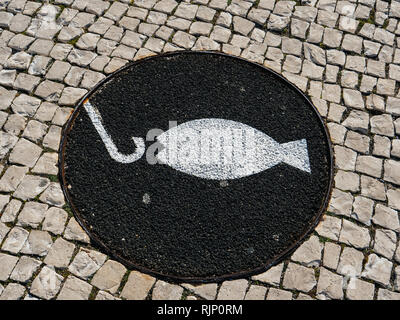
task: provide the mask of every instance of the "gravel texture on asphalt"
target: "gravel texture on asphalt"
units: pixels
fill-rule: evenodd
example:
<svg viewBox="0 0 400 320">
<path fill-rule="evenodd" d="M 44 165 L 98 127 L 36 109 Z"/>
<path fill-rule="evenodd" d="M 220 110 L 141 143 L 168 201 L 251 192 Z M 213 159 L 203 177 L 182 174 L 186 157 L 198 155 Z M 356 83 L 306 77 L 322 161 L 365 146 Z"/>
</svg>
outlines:
<svg viewBox="0 0 400 320">
<path fill-rule="evenodd" d="M 257 174 L 229 181 L 225 184 L 215 180 L 202 179 L 161 164 L 150 165 L 144 156 L 138 161 L 128 164 L 119 163 L 111 158 L 82 105 L 78 109 L 70 130 L 65 139 L 66 144 L 64 157 L 66 190 L 82 224 L 94 238 L 100 240 L 110 253 L 127 264 L 169 278 L 207 280 L 213 280 L 261 270 L 278 259 L 314 227 L 329 191 L 331 171 L 330 148 L 322 121 L 306 98 L 290 84 L 272 72 L 255 64 L 229 56 L 206 53 L 179 53 L 145 60 L 133 64 L 109 78 L 89 95 L 89 100 L 100 112 L 106 129 L 121 153 L 130 154 L 135 148 L 131 137 L 145 137 L 149 129 L 158 128 L 167 131 L 169 121 L 175 121 L 179 124 L 201 118 L 219 118 L 237 121 L 259 130 L 281 144 L 306 138 L 311 168 L 311 174 L 282 163 Z M 146 140 L 146 149 L 155 142 Z M 142 201 L 147 196 L 151 201 Z"/>
</svg>

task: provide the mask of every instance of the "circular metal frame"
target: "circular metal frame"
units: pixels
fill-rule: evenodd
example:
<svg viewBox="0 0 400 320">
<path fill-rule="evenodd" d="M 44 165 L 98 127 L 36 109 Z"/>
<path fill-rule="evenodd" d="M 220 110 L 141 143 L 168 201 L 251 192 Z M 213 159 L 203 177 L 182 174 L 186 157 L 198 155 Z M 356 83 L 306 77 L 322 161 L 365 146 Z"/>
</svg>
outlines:
<svg viewBox="0 0 400 320">
<path fill-rule="evenodd" d="M 58 162 L 59 170 L 58 176 L 61 183 L 63 193 L 76 219 L 80 225 L 89 236 L 94 245 L 111 257 L 125 265 L 130 269 L 134 269 L 171 282 L 190 283 L 210 283 L 247 277 L 264 272 L 273 266 L 276 265 L 286 258 L 298 248 L 314 230 L 328 206 L 333 186 L 334 162 L 334 158 L 331 140 L 324 120 L 319 113 L 317 109 L 306 95 L 300 89 L 285 78 L 273 70 L 257 63 L 247 60 L 243 58 L 215 51 L 192 51 L 184 50 L 150 56 L 129 63 L 109 75 L 101 81 L 80 99 L 70 117 L 63 127 L 62 131 Z M 262 68 L 276 76 L 278 80 L 283 81 L 296 90 L 306 101 L 310 105 L 320 121 L 321 126 L 328 144 L 330 165 L 328 166 L 330 171 L 328 187 L 325 193 L 324 201 L 317 214 L 311 222 L 308 228 L 304 230 L 300 238 L 284 251 L 267 261 L 258 268 L 220 276 L 206 278 L 202 277 L 177 277 L 163 274 L 135 264 L 119 255 L 104 244 L 99 237 L 92 233 L 90 229 L 83 221 L 79 212 L 73 203 L 68 191 L 64 168 L 64 157 L 68 134 L 73 127 L 74 122 L 82 108 L 83 103 L 100 87 L 112 78 L 127 69 L 151 59 L 174 56 L 184 54 L 202 54 L 226 56 L 235 59 L 240 60 L 252 65 Z"/>
</svg>

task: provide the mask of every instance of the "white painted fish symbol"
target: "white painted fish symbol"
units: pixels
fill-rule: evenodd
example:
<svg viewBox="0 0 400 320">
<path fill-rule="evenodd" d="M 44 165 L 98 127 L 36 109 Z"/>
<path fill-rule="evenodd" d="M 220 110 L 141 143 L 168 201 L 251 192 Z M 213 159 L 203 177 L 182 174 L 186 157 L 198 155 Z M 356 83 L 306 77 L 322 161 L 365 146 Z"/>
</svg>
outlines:
<svg viewBox="0 0 400 320">
<path fill-rule="evenodd" d="M 283 162 L 300 170 L 311 173 L 306 138 L 281 144 L 262 132 L 245 124 L 230 120 L 215 118 L 202 119 L 192 120 L 176 126 L 158 135 L 157 140 L 162 147 L 155 156 L 158 163 L 165 164 L 179 171 L 205 179 L 220 180 L 227 180 L 245 177 L 261 172 Z M 145 154 L 145 143 L 143 138 L 137 137 L 132 138 L 136 146 L 136 151 L 129 155 L 121 154 L 102 124 L 102 119 L 98 110 L 86 100 L 84 107 L 103 142 L 111 158 L 120 163 L 131 163 L 140 159 Z"/>
</svg>

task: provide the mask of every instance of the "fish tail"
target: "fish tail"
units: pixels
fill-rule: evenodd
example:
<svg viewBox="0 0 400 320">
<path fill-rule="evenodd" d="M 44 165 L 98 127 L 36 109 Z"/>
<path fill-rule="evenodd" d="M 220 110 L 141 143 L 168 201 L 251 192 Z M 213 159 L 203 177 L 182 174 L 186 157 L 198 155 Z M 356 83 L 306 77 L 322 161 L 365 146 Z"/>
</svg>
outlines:
<svg viewBox="0 0 400 320">
<path fill-rule="evenodd" d="M 280 149 L 282 157 L 282 162 L 301 170 L 306 172 L 311 173 L 311 170 L 309 158 L 306 139 L 299 140 L 281 144 Z"/>
</svg>

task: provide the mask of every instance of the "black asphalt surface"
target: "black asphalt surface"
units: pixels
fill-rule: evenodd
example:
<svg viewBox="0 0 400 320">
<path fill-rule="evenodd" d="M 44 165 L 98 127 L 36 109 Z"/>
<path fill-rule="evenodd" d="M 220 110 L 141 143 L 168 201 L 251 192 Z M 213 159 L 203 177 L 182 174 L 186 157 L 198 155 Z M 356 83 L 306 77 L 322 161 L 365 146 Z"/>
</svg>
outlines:
<svg viewBox="0 0 400 320">
<path fill-rule="evenodd" d="M 169 120 L 176 120 L 178 124 L 201 118 L 222 118 L 244 123 L 261 131 L 281 143 L 307 138 L 312 175 L 283 163 L 255 175 L 229 181 L 226 187 L 218 181 L 203 179 L 178 171 L 166 165 L 149 165 L 145 156 L 132 164 L 122 164 L 112 160 L 82 105 L 77 111 L 76 118 L 70 125 L 72 129 L 65 137 L 64 161 L 66 192 L 80 222 L 97 242 L 102 242 L 106 250 L 129 266 L 158 275 L 183 281 L 223 279 L 261 270 L 280 257 L 314 227 L 329 190 L 331 169 L 330 147 L 321 121 L 306 98 L 295 88 L 267 69 L 234 57 L 205 53 L 182 53 L 148 59 L 134 64 L 110 78 L 89 96 L 89 100 L 100 112 L 106 129 L 122 153 L 130 153 L 135 149 L 131 136 L 145 137 L 149 129 L 158 128 L 167 131 Z M 150 203 L 143 203 L 144 194 L 150 195 Z M 147 147 L 154 142 L 145 142 Z"/>
</svg>

